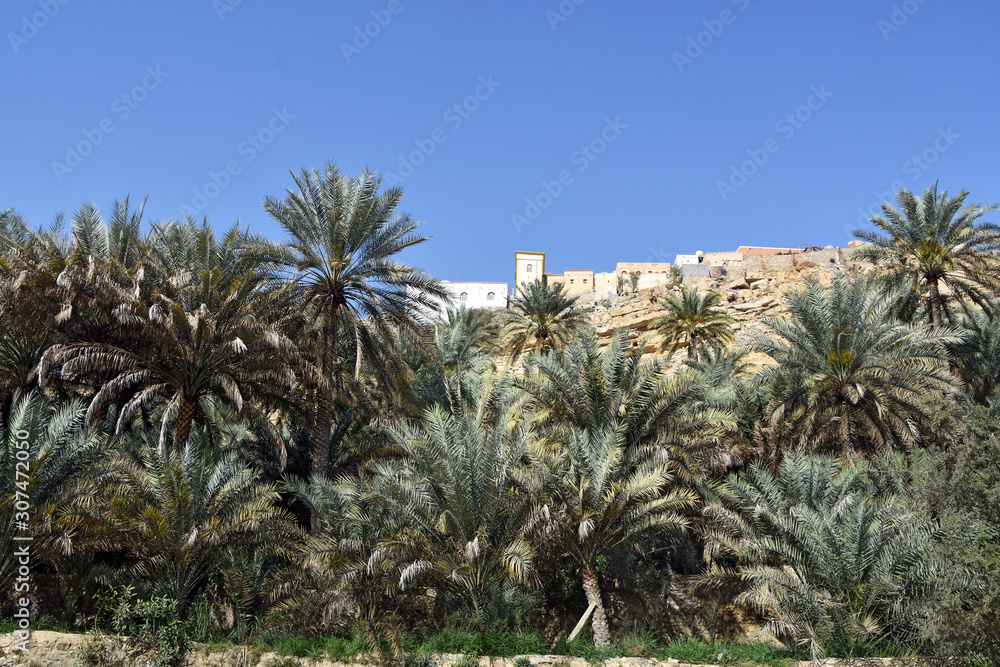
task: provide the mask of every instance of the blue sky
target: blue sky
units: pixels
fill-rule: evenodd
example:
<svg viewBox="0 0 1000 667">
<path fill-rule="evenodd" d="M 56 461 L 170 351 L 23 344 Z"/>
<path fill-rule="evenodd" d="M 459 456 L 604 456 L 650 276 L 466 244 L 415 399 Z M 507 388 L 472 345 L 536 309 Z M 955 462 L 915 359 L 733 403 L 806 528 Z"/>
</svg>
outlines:
<svg viewBox="0 0 1000 667">
<path fill-rule="evenodd" d="M 0 209 L 13 206 L 34 225 L 47 224 L 60 210 L 70 214 L 89 198 L 105 212 L 118 197 L 148 198 L 147 219 L 207 214 L 218 229 L 240 222 L 277 240 L 285 236 L 259 206 L 263 196 L 281 196 L 292 183 L 289 171 L 336 161 L 349 174 L 369 165 L 406 189 L 403 205 L 433 238 L 404 257 L 444 280 L 512 281 L 514 250 L 546 251 L 549 271 L 576 269 L 612 270 L 616 261 L 672 261 L 676 253 L 733 249 L 739 245 L 847 245 L 849 234 L 894 188 L 966 190 L 980 203 L 1000 200 L 998 115 L 1000 72 L 996 43 L 1000 6 L 995 0 L 845 0 L 838 2 L 540 0 L 500 3 L 408 0 L 342 1 L 183 0 L 172 3 L 64 0 L 7 0 L 0 9 L 0 82 L 4 95 L 0 136 Z"/>
</svg>

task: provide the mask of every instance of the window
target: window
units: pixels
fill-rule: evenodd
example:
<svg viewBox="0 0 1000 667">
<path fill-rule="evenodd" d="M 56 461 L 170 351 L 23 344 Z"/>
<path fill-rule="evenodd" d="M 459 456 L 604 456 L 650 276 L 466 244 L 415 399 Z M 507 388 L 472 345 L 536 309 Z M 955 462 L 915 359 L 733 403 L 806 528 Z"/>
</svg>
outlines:
<svg viewBox="0 0 1000 667">
<path fill-rule="evenodd" d="M 627 270 L 623 270 L 622 273 L 623 276 L 627 276 L 628 275 L 628 271 Z"/>
<path fill-rule="evenodd" d="M 463 291 L 460 295 L 460 302 L 466 302 L 468 298 L 468 293 Z"/>
<path fill-rule="evenodd" d="M 587 284 L 587 280 L 585 277 L 582 281 L 583 284 Z"/>
<path fill-rule="evenodd" d="M 489 292 L 487 295 L 487 299 L 488 301 L 492 301 L 495 300 L 495 293 L 493 292 Z"/>
<path fill-rule="evenodd" d="M 526 272 L 528 273 L 532 273 L 533 269 L 533 265 L 529 263 L 526 267 Z"/>
<path fill-rule="evenodd" d="M 575 279 L 570 279 L 569 282 L 570 284 L 574 284 L 575 283 Z"/>
</svg>

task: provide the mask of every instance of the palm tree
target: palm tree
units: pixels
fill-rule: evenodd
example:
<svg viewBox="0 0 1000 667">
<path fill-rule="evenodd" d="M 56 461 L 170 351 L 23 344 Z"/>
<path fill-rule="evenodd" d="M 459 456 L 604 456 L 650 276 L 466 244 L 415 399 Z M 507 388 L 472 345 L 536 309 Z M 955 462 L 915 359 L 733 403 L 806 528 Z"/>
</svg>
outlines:
<svg viewBox="0 0 1000 667">
<path fill-rule="evenodd" d="M 261 481 L 260 471 L 244 463 L 239 452 L 245 445 L 227 438 L 221 445 L 214 444 L 205 429 L 195 429 L 182 449 L 158 453 L 155 432 L 132 436 L 131 447 L 122 452 L 92 479 L 80 480 L 81 495 L 74 512 L 85 531 L 128 553 L 132 565 L 120 574 L 136 584 L 147 597 L 164 596 L 178 601 L 181 617 L 198 592 L 203 591 L 210 578 L 226 570 L 228 557 L 244 553 L 267 554 L 278 560 L 290 556 L 302 537 L 293 517 L 279 506 L 279 486 Z"/>
<path fill-rule="evenodd" d="M 0 561 L 0 582 L 11 590 L 17 565 L 15 535 L 33 537 L 31 553 L 54 568 L 66 602 L 67 615 L 72 622 L 85 581 L 74 580 L 71 570 L 83 561 L 81 541 L 85 539 L 75 522 L 66 518 L 66 509 L 80 497 L 76 481 L 90 472 L 92 466 L 106 459 L 110 453 L 108 435 L 86 425 L 84 420 L 85 404 L 76 399 L 58 407 L 36 390 L 27 393 L 6 413 L 0 414 L 0 495 L 4 503 L 0 515 L 0 545 L 4 557 Z M 16 507 L 22 502 L 30 507 L 24 511 Z"/>
<path fill-rule="evenodd" d="M 822 645 L 848 648 L 855 640 L 889 638 L 901 641 L 914 636 L 922 595 L 927 592 L 934 576 L 944 572 L 944 565 L 935 555 L 936 530 L 908 509 L 900 476 L 892 467 L 882 471 L 857 459 L 851 462 L 832 456 L 811 456 L 792 451 L 784 459 L 775 473 L 758 463 L 741 475 L 730 475 L 718 490 L 718 499 L 703 511 L 714 525 L 706 534 L 707 554 L 715 576 L 740 579 L 749 587 L 737 599 L 767 616 L 767 630 L 780 639 L 810 639 L 815 653 Z M 719 554 L 736 560 L 741 568 L 733 572 L 720 565 Z"/>
<path fill-rule="evenodd" d="M 421 354 L 420 350 L 404 344 L 405 363 L 413 370 L 413 380 L 406 395 L 400 396 L 402 412 L 411 417 L 418 417 L 425 408 L 436 403 L 445 403 L 454 383 L 466 374 L 482 367 L 484 363 L 490 363 L 499 350 L 500 319 L 489 309 L 470 309 L 462 308 L 447 310 L 445 320 L 434 325 L 432 334 L 433 350 L 431 355 Z"/>
<path fill-rule="evenodd" d="M 576 306 L 577 297 L 563 294 L 561 283 L 551 287 L 546 279 L 521 283 L 516 297 L 510 302 L 510 309 L 504 312 L 505 336 L 504 352 L 512 361 L 528 348 L 544 354 L 550 350 L 563 350 L 587 325 L 587 318 Z"/>
<path fill-rule="evenodd" d="M 996 391 L 1000 383 L 1000 302 L 991 298 L 985 308 L 971 309 L 969 313 L 958 319 L 958 327 L 968 334 L 961 342 L 951 347 L 955 373 L 963 382 L 970 398 L 976 403 L 984 405 L 996 397 Z"/>
<path fill-rule="evenodd" d="M 868 260 L 888 273 L 906 275 L 921 291 L 926 290 L 932 324 L 941 326 L 945 317 L 951 318 L 945 297 L 939 289 L 943 283 L 962 307 L 967 309 L 967 301 L 982 303 L 986 294 L 984 290 L 996 292 L 1000 287 L 998 272 L 1000 265 L 996 252 L 1000 249 L 1000 226 L 988 222 L 976 223 L 979 218 L 997 209 L 997 205 L 964 204 L 969 192 L 963 190 L 955 197 L 949 198 L 946 191 L 939 194 L 936 185 L 926 189 L 921 199 L 904 188 L 896 195 L 899 211 L 887 203 L 882 204 L 883 216 L 874 216 L 871 221 L 879 231 L 859 229 L 854 231 L 854 236 L 869 243 L 853 254 L 855 259 Z"/>
<path fill-rule="evenodd" d="M 319 330 L 315 375 L 308 380 L 314 385 L 316 400 L 312 453 L 312 474 L 328 475 L 335 376 L 349 360 L 356 376 L 364 360 L 385 382 L 391 379 L 396 336 L 420 338 L 420 313 L 435 312 L 448 297 L 437 281 L 425 272 L 394 260 L 397 254 L 430 238 L 414 233 L 419 224 L 407 214 L 396 212 L 404 190 L 394 187 L 380 193 L 382 179 L 366 169 L 354 178 L 345 178 L 335 164 L 327 163 L 325 173 L 304 170 L 293 178 L 298 191 L 289 190 L 283 202 L 268 196 L 263 203 L 264 208 L 291 236 L 284 263 L 295 272 L 297 293 L 295 303 L 308 317 L 314 319 Z M 342 359 L 337 352 L 339 337 L 349 341 L 354 360 Z"/>
<path fill-rule="evenodd" d="M 380 506 L 386 524 L 372 561 L 388 559 L 399 565 L 399 586 L 405 589 L 417 581 L 430 581 L 438 590 L 449 591 L 464 603 L 483 627 L 498 615 L 506 592 L 513 586 L 532 584 L 535 579 L 535 545 L 550 516 L 544 493 L 548 470 L 541 460 L 547 456 L 540 439 L 524 416 L 524 396 L 512 386 L 505 373 L 489 370 L 466 376 L 462 388 L 452 392 L 450 406 L 436 406 L 427 410 L 419 421 L 395 423 L 387 429 L 388 440 L 401 455 L 373 463 L 370 485 L 361 484 L 364 495 Z"/>
<path fill-rule="evenodd" d="M 671 354 L 682 346 L 687 345 L 689 359 L 698 360 L 700 343 L 715 340 L 729 343 L 735 339 L 731 326 L 734 319 L 719 309 L 721 302 L 721 294 L 711 291 L 701 295 L 696 287 L 691 289 L 681 286 L 681 295 L 669 294 L 661 303 L 667 312 L 652 321 L 650 327 L 664 337 L 659 349 L 661 351 L 669 347 Z"/>
<path fill-rule="evenodd" d="M 111 405 L 118 405 L 117 432 L 126 431 L 137 411 L 159 411 L 161 451 L 165 446 L 169 425 L 174 424 L 173 442 L 176 449 L 184 447 L 193 421 L 206 422 L 210 402 L 218 401 L 244 416 L 270 436 L 284 465 L 284 448 L 265 412 L 280 404 L 295 380 L 290 366 L 291 342 L 278 332 L 273 316 L 280 291 L 266 271 L 248 270 L 243 258 L 255 244 L 255 238 L 235 229 L 218 242 L 205 222 L 200 227 L 191 221 L 158 229 L 156 234 L 172 240 L 169 258 L 160 258 L 155 267 L 164 277 L 150 295 L 140 292 L 114 309 L 122 330 L 116 340 L 99 340 L 55 345 L 44 354 L 39 373 L 43 382 L 54 369 L 63 380 L 101 379 L 101 384 L 91 401 L 87 419 L 95 419 Z"/>
<path fill-rule="evenodd" d="M 693 504 L 694 494 L 673 484 L 678 472 L 687 477 L 693 472 L 684 463 L 686 446 L 717 439 L 730 420 L 725 412 L 695 406 L 704 388 L 687 373 L 668 375 L 660 362 L 643 358 L 642 346 L 630 348 L 627 330 L 616 331 L 606 351 L 600 352 L 594 332 L 559 355 L 531 356 L 521 385 L 532 398 L 535 417 L 557 448 L 558 460 L 553 476 L 558 504 L 559 542 L 579 568 L 588 602 L 594 605 L 593 628 L 596 645 L 608 645 L 609 638 L 597 567 L 598 558 L 622 546 L 635 545 L 641 536 L 654 532 L 679 530 L 688 524 L 679 512 Z"/>
<path fill-rule="evenodd" d="M 749 350 L 766 354 L 777 363 L 763 368 L 759 381 L 771 384 L 773 397 L 770 409 L 772 422 L 791 420 L 796 444 L 806 447 L 838 447 L 844 452 L 861 451 L 869 454 L 911 447 L 927 429 L 929 415 L 926 399 L 937 392 L 955 392 L 958 383 L 948 370 L 946 345 L 962 340 L 957 330 L 905 324 L 894 318 L 894 296 L 881 292 L 871 280 L 843 277 L 825 288 L 814 280 L 786 296 L 790 319 L 765 318 L 766 330 L 747 344 Z"/>
</svg>

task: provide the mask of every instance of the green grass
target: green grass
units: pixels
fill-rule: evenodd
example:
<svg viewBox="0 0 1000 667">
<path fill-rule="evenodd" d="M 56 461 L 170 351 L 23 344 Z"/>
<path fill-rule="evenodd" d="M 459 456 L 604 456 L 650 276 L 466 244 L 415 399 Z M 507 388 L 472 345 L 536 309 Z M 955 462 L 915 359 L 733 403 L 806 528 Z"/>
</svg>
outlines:
<svg viewBox="0 0 1000 667">
<path fill-rule="evenodd" d="M 739 665 L 753 664 L 785 667 L 790 661 L 808 659 L 808 652 L 803 649 L 792 651 L 763 643 L 714 642 L 708 643 L 693 639 L 680 639 L 664 644 L 647 635 L 633 635 L 622 638 L 611 647 L 597 648 L 588 640 L 579 638 L 571 643 L 560 642 L 549 653 L 583 658 L 593 663 L 599 663 L 607 659 L 623 657 L 648 657 L 663 661 L 670 658 L 689 663 L 704 664 Z"/>
<path fill-rule="evenodd" d="M 485 656 L 509 658 L 517 655 L 547 653 L 549 649 L 539 634 L 531 633 L 518 633 L 508 628 L 499 626 L 483 631 L 460 626 L 448 625 L 422 640 L 409 639 L 406 646 L 407 652 L 420 654 L 443 653 L 458 653 L 476 656 Z"/>
<path fill-rule="evenodd" d="M 564 641 L 550 648 L 538 633 L 518 632 L 502 626 L 493 627 L 485 631 L 453 624 L 449 624 L 426 636 L 406 636 L 403 647 L 411 657 L 407 664 L 425 665 L 427 656 L 438 653 L 462 654 L 469 657 L 469 666 L 477 656 L 508 658 L 531 654 L 550 654 L 582 658 L 596 665 L 607 659 L 623 657 L 647 657 L 663 661 L 670 658 L 687 663 L 733 666 L 746 665 L 765 665 L 769 667 L 785 667 L 792 661 L 810 659 L 808 646 L 801 646 L 790 649 L 759 642 L 735 642 L 723 641 L 708 643 L 693 639 L 679 639 L 665 643 L 658 640 L 652 632 L 622 636 L 612 647 L 595 648 L 589 637 L 580 637 L 570 644 Z M 363 637 L 318 637 L 272 636 L 259 639 L 256 646 L 286 656 L 348 661 L 368 652 Z M 881 648 L 856 644 L 849 649 L 833 648 L 826 651 L 828 657 L 893 655 Z"/>
</svg>

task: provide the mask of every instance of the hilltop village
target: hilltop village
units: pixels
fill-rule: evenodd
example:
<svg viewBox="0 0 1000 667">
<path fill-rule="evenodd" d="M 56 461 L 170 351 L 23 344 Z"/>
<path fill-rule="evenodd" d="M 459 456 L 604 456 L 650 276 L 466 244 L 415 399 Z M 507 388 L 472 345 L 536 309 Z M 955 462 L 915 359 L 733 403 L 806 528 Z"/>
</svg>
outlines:
<svg viewBox="0 0 1000 667">
<path fill-rule="evenodd" d="M 614 271 L 596 272 L 591 269 L 565 270 L 561 273 L 546 273 L 546 252 L 515 251 L 514 288 L 503 282 L 442 282 L 455 305 L 471 308 L 507 308 L 511 298 L 516 297 L 518 285 L 545 277 L 550 285 L 562 284 L 564 293 L 578 296 L 582 305 L 623 294 L 623 283 L 627 284 L 629 292 L 659 287 L 669 287 L 683 281 L 687 284 L 707 283 L 735 277 L 741 278 L 750 273 L 783 273 L 810 266 L 831 265 L 839 270 L 863 242 L 852 241 L 844 248 L 834 246 L 795 248 L 741 246 L 733 251 L 686 254 L 678 254 L 672 264 L 667 262 L 617 262 Z M 636 290 L 632 289 L 630 279 L 635 272 L 639 274 Z"/>
</svg>

